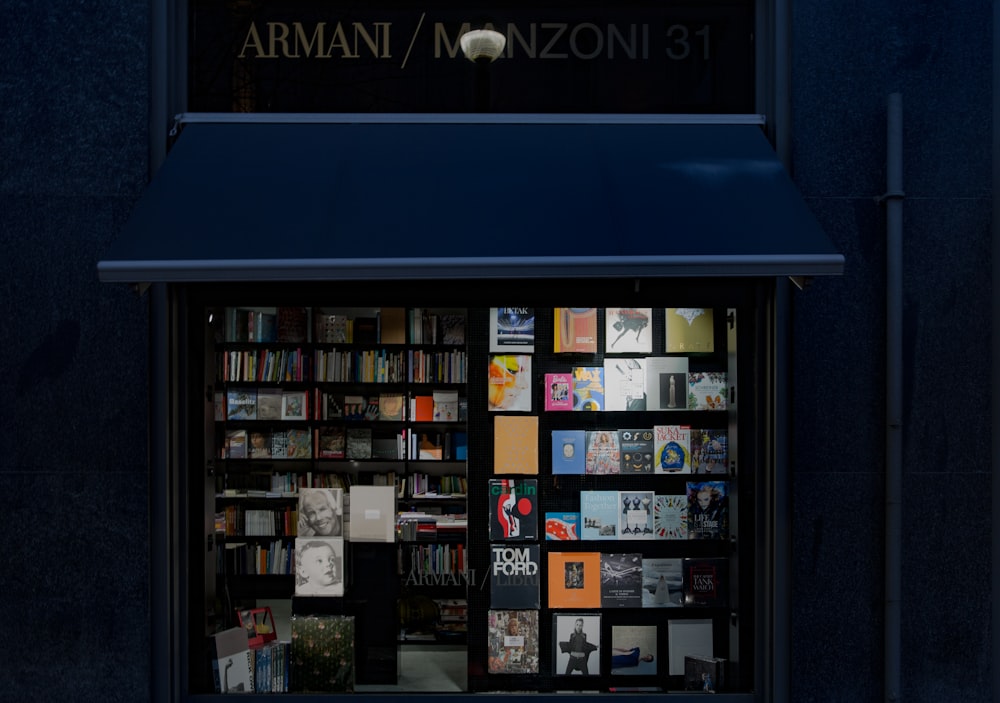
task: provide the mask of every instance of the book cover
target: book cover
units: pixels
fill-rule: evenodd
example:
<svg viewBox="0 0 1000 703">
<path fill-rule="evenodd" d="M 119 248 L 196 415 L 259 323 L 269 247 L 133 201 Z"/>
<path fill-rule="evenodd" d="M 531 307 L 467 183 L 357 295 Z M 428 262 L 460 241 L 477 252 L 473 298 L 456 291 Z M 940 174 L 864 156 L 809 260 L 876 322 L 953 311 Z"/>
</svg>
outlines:
<svg viewBox="0 0 1000 703">
<path fill-rule="evenodd" d="M 605 337 L 605 353 L 627 353 L 652 354 L 652 334 L 651 330 L 652 308 L 618 308 L 606 308 L 605 313 L 606 332 Z"/>
<path fill-rule="evenodd" d="M 577 613 L 575 614 L 554 614 L 552 630 L 553 642 L 553 675 L 573 675 L 596 676 L 601 675 L 601 614 Z"/>
<path fill-rule="evenodd" d="M 489 359 L 488 380 L 488 410 L 493 411 L 508 411 L 531 412 L 531 356 L 524 354 L 507 354 L 501 355 L 491 354 Z"/>
<path fill-rule="evenodd" d="M 266 459 L 271 458 L 271 442 L 270 431 L 266 430 L 254 430 L 249 432 L 249 446 L 250 458 L 255 459 Z"/>
<path fill-rule="evenodd" d="M 422 432 L 419 436 L 417 447 L 417 458 L 421 460 L 443 460 L 444 456 L 444 444 L 443 435 L 439 432 Z"/>
<path fill-rule="evenodd" d="M 708 607 L 723 606 L 728 605 L 728 562 L 725 558 L 717 557 L 703 557 L 701 558 L 684 558 L 682 564 L 683 586 L 683 601 L 685 606 L 704 606 Z"/>
<path fill-rule="evenodd" d="M 653 474 L 654 440 L 654 430 L 649 428 L 638 428 L 636 429 L 619 429 L 618 434 L 621 458 L 621 474 Z"/>
<path fill-rule="evenodd" d="M 256 389 L 239 388 L 241 389 L 227 389 L 227 419 L 231 421 L 257 420 L 257 393 Z"/>
<path fill-rule="evenodd" d="M 658 557 L 644 557 L 642 561 L 643 577 L 642 607 L 681 607 L 683 603 L 683 585 L 682 558 Z"/>
<path fill-rule="evenodd" d="M 650 411 L 663 410 L 685 410 L 687 403 L 688 357 L 645 357 L 645 379 L 646 409 Z"/>
<path fill-rule="evenodd" d="M 275 430 L 271 432 L 271 457 L 275 459 L 284 459 L 289 458 L 289 444 L 287 430 Z"/>
<path fill-rule="evenodd" d="M 298 521 L 296 527 L 298 537 L 344 537 L 344 491 L 340 488 L 323 488 L 301 487 L 299 491 L 297 506 Z"/>
<path fill-rule="evenodd" d="M 598 349 L 598 325 L 597 308 L 554 308 L 553 352 L 557 353 L 596 353 Z"/>
<path fill-rule="evenodd" d="M 726 410 L 728 391 L 727 374 L 723 372 L 690 372 L 688 376 L 688 395 L 687 404 L 689 410 Z"/>
<path fill-rule="evenodd" d="M 670 353 L 714 353 L 714 317 L 712 308 L 665 308 L 665 352 Z"/>
<path fill-rule="evenodd" d="M 257 389 L 257 415 L 256 419 L 263 421 L 277 421 L 281 419 L 282 405 L 282 390 L 277 388 L 262 388 Z"/>
<path fill-rule="evenodd" d="M 277 307 L 277 328 L 276 341 L 287 343 L 308 343 L 309 312 L 306 307 Z"/>
<path fill-rule="evenodd" d="M 289 429 L 285 431 L 287 439 L 287 447 L 286 458 L 295 459 L 307 459 L 312 458 L 312 434 L 310 430 L 306 429 Z"/>
<path fill-rule="evenodd" d="M 345 420 L 356 421 L 364 420 L 367 405 L 365 397 L 361 395 L 352 394 L 344 396 L 343 415 Z"/>
<path fill-rule="evenodd" d="M 728 448 L 728 433 L 726 429 L 692 429 L 691 434 L 691 457 L 692 473 L 699 474 L 729 474 Z"/>
<path fill-rule="evenodd" d="M 295 537 L 295 560 L 296 564 L 294 596 L 343 596 L 345 575 L 344 568 L 344 539 L 340 537 Z"/>
<path fill-rule="evenodd" d="M 487 640 L 488 660 L 488 670 L 490 674 L 539 674 L 539 610 L 488 610 Z"/>
<path fill-rule="evenodd" d="M 580 539 L 579 532 L 580 516 L 580 512 L 545 512 L 545 540 L 568 541 L 575 541 Z"/>
<path fill-rule="evenodd" d="M 601 608 L 600 552 L 549 552 L 547 564 L 548 608 Z"/>
<path fill-rule="evenodd" d="M 618 498 L 618 490 L 580 490 L 580 512 L 581 526 L 580 539 L 585 540 L 618 540 L 618 518 L 621 507 Z"/>
<path fill-rule="evenodd" d="M 642 606 L 642 553 L 600 553 L 601 573 L 601 607 L 605 609 L 612 608 L 637 608 Z"/>
<path fill-rule="evenodd" d="M 344 417 L 344 404 L 345 400 L 343 395 L 339 394 L 323 392 L 322 397 L 322 404 L 321 419 L 327 420 L 332 419 L 339 419 Z"/>
<path fill-rule="evenodd" d="M 217 390 L 213 392 L 213 404 L 214 420 L 218 422 L 226 420 L 226 392 Z"/>
<path fill-rule="evenodd" d="M 457 430 L 452 433 L 453 445 L 453 459 L 460 461 L 466 461 L 468 458 L 468 435 L 467 431 Z"/>
<path fill-rule="evenodd" d="M 586 474 L 586 461 L 587 447 L 585 430 L 551 430 L 551 467 L 553 475 L 568 474 Z"/>
<path fill-rule="evenodd" d="M 459 394 L 457 390 L 439 390 L 432 393 L 432 404 L 433 420 L 440 422 L 454 422 L 458 420 L 458 408 Z"/>
<path fill-rule="evenodd" d="M 617 430 L 586 430 L 585 434 L 586 442 L 585 473 L 597 475 L 616 474 L 621 473 L 621 454 Z"/>
<path fill-rule="evenodd" d="M 406 344 L 406 331 L 407 327 L 406 318 L 406 312 L 405 308 L 389 307 L 383 307 L 377 313 L 379 336 L 380 343 L 385 344 Z"/>
<path fill-rule="evenodd" d="M 433 421 L 433 395 L 419 395 L 411 398 L 411 420 L 419 422 L 426 422 Z"/>
<path fill-rule="evenodd" d="M 516 307 L 490 308 L 490 352 L 534 352 L 535 323 L 534 308 Z"/>
<path fill-rule="evenodd" d="M 214 688 L 217 693 L 253 693 L 253 656 L 249 648 L 246 630 L 241 627 L 233 627 L 215 634 L 211 637 L 210 654 L 212 661 Z"/>
<path fill-rule="evenodd" d="M 657 648 L 658 628 L 654 625 L 613 625 L 611 631 L 611 675 L 639 675 L 656 676 L 659 657 Z"/>
<path fill-rule="evenodd" d="M 247 430 L 227 430 L 225 437 L 226 458 L 233 459 L 246 459 L 249 455 Z"/>
<path fill-rule="evenodd" d="M 668 649 L 668 673 L 672 676 L 682 676 L 684 672 L 684 657 L 692 655 L 713 657 L 713 627 L 711 618 L 700 618 L 698 619 L 669 619 L 667 625 Z"/>
<path fill-rule="evenodd" d="M 282 395 L 281 420 L 304 420 L 308 419 L 308 399 L 306 391 L 294 391 L 284 390 Z"/>
<path fill-rule="evenodd" d="M 665 495 L 657 494 L 654 501 L 654 531 L 656 539 L 677 540 L 688 540 L 687 521 L 687 494 Z"/>
<path fill-rule="evenodd" d="M 379 459 L 396 460 L 402 458 L 400 454 L 400 438 L 396 436 L 373 436 L 372 443 L 372 459 Z"/>
<path fill-rule="evenodd" d="M 381 393 L 379 396 L 378 408 L 379 416 L 379 420 L 386 421 L 400 421 L 404 420 L 404 397 L 402 393 Z"/>
<path fill-rule="evenodd" d="M 700 691 L 704 693 L 713 693 L 725 691 L 726 685 L 726 668 L 727 660 L 723 658 L 694 655 L 686 655 L 684 659 L 684 689 L 688 691 Z"/>
<path fill-rule="evenodd" d="M 315 341 L 319 343 L 332 344 L 349 343 L 351 340 L 348 315 L 325 311 L 320 311 L 314 315 L 314 325 Z"/>
<path fill-rule="evenodd" d="M 682 474 L 691 472 L 691 456 L 690 443 L 691 431 L 689 426 L 675 425 L 654 425 L 653 429 L 654 437 L 654 460 L 653 467 L 654 473 L 673 473 Z"/>
<path fill-rule="evenodd" d="M 655 498 L 654 491 L 633 491 L 619 491 L 620 510 L 619 515 L 619 539 L 655 539 L 653 511 Z"/>
<path fill-rule="evenodd" d="M 377 316 L 373 314 L 354 317 L 350 324 L 352 332 L 352 339 L 353 343 L 361 345 L 375 345 L 379 343 L 379 321 Z"/>
<path fill-rule="evenodd" d="M 578 366 L 572 368 L 573 398 L 573 411 L 601 411 L 605 409 L 605 399 L 604 370 L 603 366 Z"/>
<path fill-rule="evenodd" d="M 292 615 L 290 619 L 291 639 L 290 653 L 292 674 L 289 678 L 289 691 L 295 693 L 316 692 L 321 693 L 354 692 L 355 630 L 353 616 L 327 615 Z"/>
<path fill-rule="evenodd" d="M 494 478 L 489 480 L 489 539 L 496 541 L 534 540 L 538 538 L 538 479 L 500 479 Z"/>
<path fill-rule="evenodd" d="M 538 416 L 496 415 L 494 419 L 494 474 L 538 474 Z"/>
<path fill-rule="evenodd" d="M 608 357 L 604 358 L 604 369 L 605 399 L 604 410 L 611 411 L 644 411 L 646 407 L 645 382 L 645 360 L 641 358 Z"/>
<path fill-rule="evenodd" d="M 541 583 L 540 548 L 538 544 L 511 545 L 503 545 L 491 544 L 490 584 L 490 608 L 535 609 L 540 608 L 540 587 Z"/>
<path fill-rule="evenodd" d="M 688 502 L 687 514 L 688 524 L 688 539 L 726 540 L 729 536 L 728 481 L 697 481 L 687 483 L 686 491 Z"/>
<path fill-rule="evenodd" d="M 465 315 L 460 313 L 444 313 L 439 318 L 441 333 L 440 337 L 442 345 L 455 346 L 461 346 L 465 344 Z"/>
<path fill-rule="evenodd" d="M 395 542 L 396 505 L 396 489 L 394 485 L 351 485 L 350 490 L 349 533 L 351 542 L 378 542 L 391 543 Z"/>
<path fill-rule="evenodd" d="M 346 428 L 346 450 L 345 454 L 347 459 L 371 459 L 372 435 L 372 428 L 351 427 Z"/>
<path fill-rule="evenodd" d="M 544 378 L 544 411 L 573 411 L 573 398 L 572 394 L 573 384 L 572 373 L 545 373 Z"/>
</svg>

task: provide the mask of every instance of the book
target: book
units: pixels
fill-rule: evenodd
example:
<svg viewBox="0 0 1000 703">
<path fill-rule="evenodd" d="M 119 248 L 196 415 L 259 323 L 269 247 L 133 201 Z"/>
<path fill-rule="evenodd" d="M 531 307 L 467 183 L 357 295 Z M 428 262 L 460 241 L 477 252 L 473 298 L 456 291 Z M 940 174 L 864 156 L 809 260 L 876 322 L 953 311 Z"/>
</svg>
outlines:
<svg viewBox="0 0 1000 703">
<path fill-rule="evenodd" d="M 688 377 L 687 405 L 689 410 L 712 410 L 717 411 L 726 410 L 727 406 L 728 389 L 727 376 L 726 372 L 689 372 Z"/>
<path fill-rule="evenodd" d="M 538 544 L 511 545 L 503 545 L 491 544 L 490 580 L 490 608 L 535 609 L 540 608 L 540 587 L 541 583 L 540 548 Z"/>
<path fill-rule="evenodd" d="M 226 430 L 225 441 L 225 457 L 231 459 L 246 459 L 249 455 L 247 430 L 238 429 L 240 430 Z"/>
<path fill-rule="evenodd" d="M 400 421 L 404 420 L 404 397 L 402 393 L 380 393 L 378 399 L 378 409 L 379 415 L 378 419 L 384 421 Z"/>
<path fill-rule="evenodd" d="M 282 390 L 278 388 L 267 388 L 263 387 L 257 389 L 257 408 L 256 419 L 263 421 L 276 421 L 281 419 L 282 399 Z"/>
<path fill-rule="evenodd" d="M 554 308 L 553 337 L 553 352 L 558 353 L 571 353 L 592 354 L 598 352 L 598 329 L 597 308 Z"/>
<path fill-rule="evenodd" d="M 586 456 L 587 452 L 586 431 L 573 429 L 566 430 L 558 429 L 551 431 L 551 471 L 553 475 L 570 474 L 586 474 Z"/>
<path fill-rule="evenodd" d="M 489 359 L 488 376 L 488 410 L 493 411 L 510 411 L 531 412 L 531 356 L 526 354 L 507 354 L 501 355 L 491 354 Z"/>
<path fill-rule="evenodd" d="M 699 474 L 729 474 L 728 446 L 728 431 L 724 429 L 693 429 L 690 433 L 690 450 L 692 473 Z"/>
<path fill-rule="evenodd" d="M 293 595 L 310 597 L 319 596 L 343 596 L 345 591 L 344 537 L 295 537 L 296 578 Z"/>
<path fill-rule="evenodd" d="M 379 342 L 383 344 L 405 344 L 407 324 L 406 319 L 406 309 L 399 307 L 383 307 L 377 313 Z"/>
<path fill-rule="evenodd" d="M 286 458 L 295 459 L 307 459 L 312 458 L 312 442 L 313 438 L 310 430 L 293 428 L 285 431 L 287 442 Z"/>
<path fill-rule="evenodd" d="M 604 411 L 644 411 L 646 407 L 645 382 L 645 360 L 641 358 L 608 357 L 604 358 Z"/>
<path fill-rule="evenodd" d="M 670 353 L 696 354 L 714 352 L 714 317 L 712 308 L 665 308 L 665 352 Z"/>
<path fill-rule="evenodd" d="M 573 411 L 573 384 L 572 373 L 545 373 L 544 378 L 544 411 Z"/>
<path fill-rule="evenodd" d="M 691 431 L 689 426 L 675 425 L 654 425 L 653 429 L 654 439 L 654 456 L 653 469 L 655 474 L 672 473 L 682 474 L 691 472 L 691 458 L 690 441 Z"/>
<path fill-rule="evenodd" d="M 289 677 L 289 691 L 295 693 L 317 692 L 321 693 L 342 692 L 353 692 L 355 679 L 355 624 L 353 616 L 335 615 L 303 615 L 295 614 L 290 617 L 291 641 L 290 651 L 292 676 Z"/>
<path fill-rule="evenodd" d="M 553 644 L 553 675 L 573 675 L 596 676 L 601 675 L 601 615 L 590 613 L 576 613 L 574 614 L 554 614 L 552 630 Z"/>
<path fill-rule="evenodd" d="M 395 542 L 396 507 L 396 489 L 394 485 L 352 485 L 350 489 L 350 507 L 349 518 L 351 542 L 380 542 L 391 543 Z"/>
<path fill-rule="evenodd" d="M 617 474 L 621 473 L 621 455 L 618 430 L 586 430 L 585 435 L 586 443 L 585 466 L 585 473 L 598 475 Z"/>
<path fill-rule="evenodd" d="M 489 674 L 539 674 L 539 610 L 520 610 L 490 609 L 487 614 L 487 638 L 488 670 Z"/>
<path fill-rule="evenodd" d="M 271 444 L 270 431 L 261 429 L 249 431 L 249 456 L 253 459 L 266 459 L 271 458 Z"/>
<path fill-rule="evenodd" d="M 451 433 L 453 448 L 453 452 L 451 458 L 458 461 L 466 461 L 468 458 L 468 433 L 463 430 L 457 430 Z"/>
<path fill-rule="evenodd" d="M 642 606 L 642 553 L 600 553 L 601 573 L 601 608 L 637 608 Z"/>
<path fill-rule="evenodd" d="M 364 396 L 355 394 L 344 395 L 343 414 L 344 420 L 359 421 L 364 419 L 367 406 L 367 402 Z"/>
<path fill-rule="evenodd" d="M 348 459 L 370 459 L 372 455 L 371 453 L 372 443 L 372 432 L 371 428 L 349 427 L 346 430 L 346 446 L 345 457 Z"/>
<path fill-rule="evenodd" d="M 281 420 L 304 420 L 308 419 L 308 394 L 304 391 L 296 391 L 284 390 L 282 394 Z"/>
<path fill-rule="evenodd" d="M 257 420 L 257 393 L 256 389 L 251 389 L 241 388 L 239 389 L 227 389 L 227 419 L 231 421 Z"/>
<path fill-rule="evenodd" d="M 651 328 L 652 314 L 652 308 L 631 308 L 615 307 L 605 309 L 605 322 L 606 326 L 605 341 L 605 353 L 626 354 L 630 353 L 647 354 L 652 354 L 652 332 Z"/>
<path fill-rule="evenodd" d="M 729 538 L 728 481 L 696 481 L 686 483 L 688 539 L 724 540 Z"/>
<path fill-rule="evenodd" d="M 330 344 L 351 343 L 349 316 L 344 313 L 337 313 L 321 311 L 314 315 L 314 329 L 316 342 Z"/>
<path fill-rule="evenodd" d="M 655 497 L 654 491 L 619 491 L 619 539 L 655 539 L 653 510 Z"/>
<path fill-rule="evenodd" d="M 289 446 L 287 430 L 276 430 L 271 432 L 271 457 L 275 459 L 284 459 L 289 458 Z"/>
<path fill-rule="evenodd" d="M 544 528 L 546 540 L 567 541 L 575 541 L 580 539 L 579 532 L 580 516 L 580 512 L 545 512 L 545 524 Z"/>
<path fill-rule="evenodd" d="M 443 435 L 439 432 L 420 432 L 417 447 L 417 454 L 416 458 L 422 460 L 437 460 L 439 461 L 444 459 L 444 452 Z"/>
<path fill-rule="evenodd" d="M 438 390 L 432 392 L 432 411 L 433 421 L 440 422 L 453 422 L 458 421 L 458 406 L 459 394 L 457 390 Z"/>
<path fill-rule="evenodd" d="M 601 608 L 600 552 L 548 552 L 547 570 L 548 598 L 548 607 L 557 609 L 572 608 Z"/>
<path fill-rule="evenodd" d="M 441 330 L 440 340 L 442 345 L 457 346 L 465 345 L 465 315 L 460 313 L 444 313 L 439 316 L 439 322 Z"/>
<path fill-rule="evenodd" d="M 351 341 L 356 344 L 373 346 L 379 343 L 379 321 L 376 314 L 362 315 L 354 317 L 351 323 L 352 337 Z"/>
<path fill-rule="evenodd" d="M 341 426 L 324 426 L 317 429 L 318 438 L 316 454 L 317 458 L 326 459 L 340 459 L 345 458 L 346 448 L 346 436 L 345 429 Z"/>
<path fill-rule="evenodd" d="M 396 460 L 402 458 L 400 451 L 400 442 L 398 437 L 394 436 L 390 437 L 386 436 L 385 437 L 375 436 L 373 433 L 372 444 L 372 459 L 381 459 Z"/>
<path fill-rule="evenodd" d="M 728 605 L 728 562 L 725 558 L 717 557 L 701 557 L 699 558 L 684 558 L 682 562 L 683 590 L 683 602 L 685 606 L 704 606 L 709 607 L 724 606 Z"/>
<path fill-rule="evenodd" d="M 687 522 L 687 494 L 665 495 L 656 494 L 654 501 L 654 533 L 656 539 L 677 540 L 684 540 L 688 539 Z"/>
<path fill-rule="evenodd" d="M 713 627 L 711 618 L 686 618 L 684 619 L 670 619 L 667 623 L 668 653 L 668 673 L 672 676 L 682 676 L 684 672 L 684 657 L 693 655 L 713 657 Z"/>
<path fill-rule="evenodd" d="M 494 463 L 493 470 L 495 474 L 538 474 L 538 416 L 496 415 L 494 419 Z"/>
<path fill-rule="evenodd" d="M 249 646 L 246 630 L 241 627 L 232 627 L 214 634 L 210 639 L 210 650 L 215 692 L 220 693 L 253 693 L 253 658 Z"/>
<path fill-rule="evenodd" d="M 684 660 L 684 689 L 688 691 L 700 691 L 706 693 L 713 693 L 724 691 L 726 687 L 726 670 L 727 660 L 723 658 L 695 655 L 685 655 Z"/>
<path fill-rule="evenodd" d="M 621 461 L 621 474 L 653 474 L 654 440 L 654 430 L 649 428 L 638 428 L 636 429 L 618 429 Z"/>
<path fill-rule="evenodd" d="M 344 396 L 339 394 L 324 392 L 321 397 L 322 402 L 321 419 L 325 420 L 334 419 L 339 419 L 344 417 Z"/>
<path fill-rule="evenodd" d="M 491 478 L 489 482 L 489 539 L 495 541 L 534 540 L 538 538 L 538 479 L 503 479 Z"/>
<path fill-rule="evenodd" d="M 213 404 L 214 420 L 218 422 L 226 420 L 226 392 L 217 390 L 213 392 Z"/>
<path fill-rule="evenodd" d="M 344 537 L 344 491 L 340 488 L 301 487 L 299 491 L 297 506 L 297 515 L 296 534 L 300 537 Z"/>
<path fill-rule="evenodd" d="M 286 343 L 308 343 L 309 317 L 309 308 L 294 306 L 277 307 L 276 320 L 277 327 L 276 334 L 276 341 Z"/>
<path fill-rule="evenodd" d="M 683 603 L 683 584 L 682 559 L 674 557 L 644 557 L 642 561 L 643 586 L 642 599 L 642 607 L 681 607 Z"/>
<path fill-rule="evenodd" d="M 490 308 L 490 344 L 489 351 L 494 352 L 534 352 L 535 317 L 534 308 L 516 307 Z"/>
<path fill-rule="evenodd" d="M 618 540 L 618 518 L 621 507 L 617 490 L 580 490 L 580 520 L 581 524 L 580 539 L 585 540 Z"/>
<path fill-rule="evenodd" d="M 577 366 L 572 368 L 573 389 L 573 411 L 601 411 L 605 409 L 604 366 Z"/>
<path fill-rule="evenodd" d="M 688 361 L 687 357 L 654 357 L 645 358 L 645 381 L 646 409 L 650 411 L 663 410 L 686 410 L 687 402 Z"/>
<path fill-rule="evenodd" d="M 628 625 L 613 625 L 611 629 L 611 675 L 655 676 L 657 672 L 659 657 L 657 642 L 658 638 L 658 628 L 654 625 L 626 624 Z"/>
<path fill-rule="evenodd" d="M 433 395 L 417 395 L 410 398 L 410 408 L 411 406 L 410 416 L 413 421 L 422 422 L 428 422 L 433 420 Z"/>
</svg>

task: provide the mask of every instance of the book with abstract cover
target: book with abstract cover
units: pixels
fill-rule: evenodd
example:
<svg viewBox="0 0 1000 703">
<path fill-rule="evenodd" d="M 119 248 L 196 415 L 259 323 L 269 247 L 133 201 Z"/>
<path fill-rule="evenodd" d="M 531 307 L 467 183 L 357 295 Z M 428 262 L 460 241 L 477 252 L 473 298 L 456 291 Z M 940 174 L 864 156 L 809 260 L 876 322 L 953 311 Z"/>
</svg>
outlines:
<svg viewBox="0 0 1000 703">
<path fill-rule="evenodd" d="M 601 571 L 601 608 L 637 608 L 642 606 L 642 553 L 601 553 L 600 557 Z"/>
<path fill-rule="evenodd" d="M 534 308 L 516 307 L 490 308 L 490 352 L 534 352 L 535 323 Z"/>
<path fill-rule="evenodd" d="M 654 498 L 654 531 L 656 539 L 677 540 L 688 540 L 687 511 L 688 500 L 686 494 L 668 495 L 658 495 Z"/>
<path fill-rule="evenodd" d="M 488 376 L 488 410 L 495 411 L 530 412 L 532 407 L 531 402 L 531 354 L 491 354 L 489 359 Z"/>
<path fill-rule="evenodd" d="M 538 479 L 503 479 L 495 478 L 489 480 L 489 539 L 496 541 L 534 540 L 538 538 Z"/>
<path fill-rule="evenodd" d="M 654 491 L 629 491 L 621 490 L 619 494 L 619 539 L 655 539 L 653 514 L 655 497 Z"/>
<path fill-rule="evenodd" d="M 649 428 L 639 428 L 635 429 L 618 429 L 621 459 L 621 474 L 646 474 L 653 473 L 654 443 L 654 431 Z"/>
<path fill-rule="evenodd" d="M 586 430 L 551 430 L 551 469 L 553 475 L 572 474 L 586 474 Z"/>
<path fill-rule="evenodd" d="M 727 406 L 728 387 L 727 376 L 726 372 L 689 372 L 688 377 L 688 392 L 687 405 L 689 410 L 726 410 Z"/>
<path fill-rule="evenodd" d="M 699 474 L 729 474 L 728 446 L 728 431 L 724 429 L 692 429 L 690 435 L 692 473 Z"/>
<path fill-rule="evenodd" d="M 558 353 L 572 353 L 590 354 L 598 352 L 598 308 L 554 308 L 553 352 Z"/>
<path fill-rule="evenodd" d="M 678 474 L 691 473 L 690 427 L 679 425 L 654 425 L 653 429 L 654 439 L 654 458 L 653 465 L 654 473 L 673 473 Z"/>
<path fill-rule="evenodd" d="M 650 411 L 663 410 L 685 410 L 687 405 L 688 371 L 689 367 L 687 356 L 661 357 L 651 356 L 645 358 L 645 375 L 646 409 Z"/>
<path fill-rule="evenodd" d="M 665 349 L 667 353 L 681 353 L 685 354 L 700 353 L 712 353 L 714 349 L 714 317 L 712 308 L 665 308 Z"/>
<path fill-rule="evenodd" d="M 605 407 L 605 397 L 604 370 L 603 366 L 577 366 L 572 368 L 572 375 L 573 411 L 603 411 Z"/>
<path fill-rule="evenodd" d="M 601 608 L 600 552 L 549 552 L 547 566 L 548 608 Z"/>
<path fill-rule="evenodd" d="M 575 541 L 580 539 L 579 527 L 580 527 L 580 512 L 545 512 L 545 539 L 559 541 Z"/>
<path fill-rule="evenodd" d="M 296 693 L 313 692 L 323 693 L 344 692 L 353 692 L 355 657 L 354 645 L 355 637 L 354 618 L 350 616 L 326 615 L 292 615 L 290 619 L 291 639 L 291 675 L 289 679 L 289 690 Z"/>
<path fill-rule="evenodd" d="M 683 574 L 681 558 L 658 557 L 647 557 L 642 560 L 643 572 L 643 582 L 642 607 L 681 607 L 683 603 Z"/>
<path fill-rule="evenodd" d="M 252 420 L 257 420 L 257 393 L 256 389 L 229 389 L 227 392 L 227 419 L 231 421 Z"/>
<path fill-rule="evenodd" d="M 345 457 L 346 447 L 346 436 L 345 429 L 340 426 L 322 426 L 317 431 L 317 457 L 327 459 L 341 459 Z"/>
<path fill-rule="evenodd" d="M 645 380 L 645 358 L 605 357 L 604 364 L 605 403 L 604 410 L 609 411 L 646 411 Z"/>
<path fill-rule="evenodd" d="M 621 453 L 618 434 L 617 430 L 586 430 L 585 434 L 586 442 L 585 473 L 597 475 L 616 474 L 621 473 Z"/>
<path fill-rule="evenodd" d="M 490 607 L 495 608 L 528 609 L 536 609 L 540 607 L 540 585 L 541 579 L 540 548 L 538 544 L 491 544 L 490 583 Z"/>
<path fill-rule="evenodd" d="M 614 307 L 605 309 L 605 353 L 626 354 L 630 353 L 647 354 L 652 353 L 652 308 L 633 308 Z"/>
<path fill-rule="evenodd" d="M 312 434 L 310 430 L 304 429 L 289 429 L 285 431 L 287 439 L 287 451 L 286 458 L 301 459 L 305 459 L 312 458 Z"/>
<path fill-rule="evenodd" d="M 618 524 L 621 505 L 618 499 L 620 493 L 616 490 L 580 490 L 580 517 L 581 523 L 580 540 L 618 540 Z"/>
<path fill-rule="evenodd" d="M 728 602 L 728 562 L 725 558 L 717 557 L 705 557 L 701 558 L 684 558 L 682 564 L 684 606 L 726 606 Z"/>
<path fill-rule="evenodd" d="M 257 391 L 257 419 L 263 421 L 276 421 L 281 419 L 282 397 L 283 391 L 278 388 L 259 388 Z"/>
<path fill-rule="evenodd" d="M 348 427 L 346 430 L 346 449 L 345 454 L 347 459 L 370 459 L 372 456 L 372 429 L 368 427 Z"/>
<path fill-rule="evenodd" d="M 729 535 L 729 512 L 728 497 L 729 485 L 727 481 L 699 481 L 697 482 L 688 482 L 686 490 L 688 506 L 687 511 L 688 539 L 726 540 Z"/>
<path fill-rule="evenodd" d="M 489 674 L 539 674 L 539 610 L 518 610 L 496 609 L 487 611 L 487 632 L 488 670 Z"/>
<path fill-rule="evenodd" d="M 573 379 L 571 373 L 546 373 L 544 377 L 544 411 L 573 411 Z"/>
</svg>

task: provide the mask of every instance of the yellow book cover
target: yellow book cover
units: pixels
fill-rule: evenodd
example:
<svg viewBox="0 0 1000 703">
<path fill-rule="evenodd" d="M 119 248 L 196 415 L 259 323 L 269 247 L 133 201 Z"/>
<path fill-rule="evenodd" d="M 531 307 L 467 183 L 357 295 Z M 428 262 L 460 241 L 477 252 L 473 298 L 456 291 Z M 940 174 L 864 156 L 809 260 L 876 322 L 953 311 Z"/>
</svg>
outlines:
<svg viewBox="0 0 1000 703">
<path fill-rule="evenodd" d="M 538 474 L 538 416 L 525 416 L 497 415 L 494 424 L 494 474 Z"/>
<path fill-rule="evenodd" d="M 666 344 L 665 349 L 666 353 L 714 353 L 714 317 L 712 308 L 666 308 L 665 316 Z"/>
</svg>

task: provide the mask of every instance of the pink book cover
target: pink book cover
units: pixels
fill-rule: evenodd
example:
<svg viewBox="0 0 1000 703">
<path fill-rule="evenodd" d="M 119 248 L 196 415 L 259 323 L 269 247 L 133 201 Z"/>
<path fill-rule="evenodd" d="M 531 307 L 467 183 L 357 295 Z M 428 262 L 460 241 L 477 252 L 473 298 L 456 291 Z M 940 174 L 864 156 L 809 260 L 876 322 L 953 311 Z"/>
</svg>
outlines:
<svg viewBox="0 0 1000 703">
<path fill-rule="evenodd" d="M 545 400 L 544 405 L 545 411 L 573 411 L 573 383 L 572 374 L 568 373 L 545 373 L 544 396 Z"/>
</svg>

